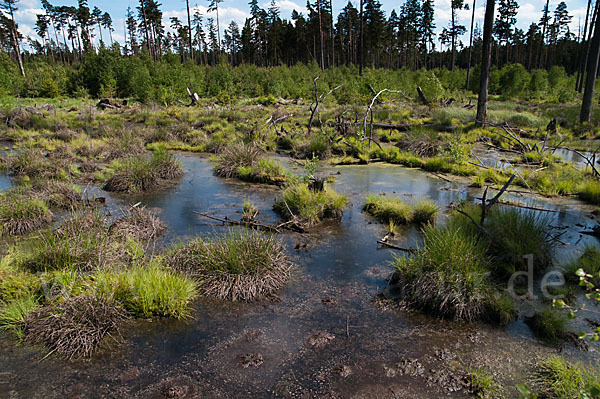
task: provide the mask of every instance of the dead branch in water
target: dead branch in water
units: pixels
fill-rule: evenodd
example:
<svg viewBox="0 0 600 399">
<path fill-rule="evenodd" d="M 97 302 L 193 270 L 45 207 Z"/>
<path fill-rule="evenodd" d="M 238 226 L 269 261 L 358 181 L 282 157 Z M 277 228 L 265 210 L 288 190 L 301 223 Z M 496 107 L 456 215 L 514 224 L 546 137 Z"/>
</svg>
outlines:
<svg viewBox="0 0 600 399">
<path fill-rule="evenodd" d="M 417 251 L 417 249 L 401 247 L 396 245 L 391 244 L 382 240 L 379 240 L 376 242 L 384 246 L 394 249 L 410 253 L 416 253 Z"/>
<path fill-rule="evenodd" d="M 230 219 L 226 217 L 224 219 L 209 215 L 205 213 L 197 211 L 193 211 L 194 213 L 212 220 L 218 221 L 224 224 L 257 228 L 277 233 L 281 233 L 281 229 L 286 229 L 292 231 L 304 233 L 305 229 L 294 220 L 289 221 L 281 223 L 276 226 L 267 225 L 251 221 L 237 221 Z"/>
</svg>

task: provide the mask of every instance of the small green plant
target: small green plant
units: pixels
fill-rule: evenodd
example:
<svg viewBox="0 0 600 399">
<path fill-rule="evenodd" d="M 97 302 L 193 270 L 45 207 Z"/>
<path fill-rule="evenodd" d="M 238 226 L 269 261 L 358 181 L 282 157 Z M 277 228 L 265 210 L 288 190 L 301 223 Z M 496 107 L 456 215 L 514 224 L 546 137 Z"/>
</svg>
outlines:
<svg viewBox="0 0 600 399">
<path fill-rule="evenodd" d="M 491 375 L 483 368 L 479 367 L 480 368 L 468 368 L 467 373 L 469 384 L 469 389 L 472 394 L 479 398 L 492 398 L 497 397 L 500 393 L 500 387 Z"/>
<path fill-rule="evenodd" d="M 45 202 L 39 199 L 32 199 L 21 189 L 16 189 L 0 195 L 0 233 L 5 236 L 10 235 L 22 235 L 33 231 L 50 222 L 53 217 Z"/>
<path fill-rule="evenodd" d="M 170 154 L 163 148 L 158 148 L 150 157 L 141 155 L 128 158 L 125 162 L 116 165 L 114 174 L 109 178 L 103 188 L 108 191 L 134 193 L 149 190 L 155 188 L 166 181 L 181 177 L 184 173 L 180 163 Z"/>
<path fill-rule="evenodd" d="M 315 224 L 324 219 L 340 219 L 343 214 L 343 208 L 347 205 L 347 200 L 346 196 L 338 194 L 332 189 L 326 186 L 323 190 L 311 190 L 306 183 L 298 183 L 289 186 L 284 190 L 281 198 L 274 203 L 274 210 L 290 221 L 298 217 L 300 222 L 309 226 Z"/>
<path fill-rule="evenodd" d="M 411 211 L 411 207 L 400 199 L 386 196 L 369 194 L 366 198 L 363 206 L 363 210 L 379 219 L 381 221 L 392 221 L 397 224 L 406 224 L 410 222 Z"/>
</svg>

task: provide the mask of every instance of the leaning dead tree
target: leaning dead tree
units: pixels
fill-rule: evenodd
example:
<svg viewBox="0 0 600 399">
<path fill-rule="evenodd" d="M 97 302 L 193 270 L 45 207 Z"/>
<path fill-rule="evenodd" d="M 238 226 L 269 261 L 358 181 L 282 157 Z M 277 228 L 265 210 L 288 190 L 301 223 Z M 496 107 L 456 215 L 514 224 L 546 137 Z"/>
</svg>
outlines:
<svg viewBox="0 0 600 399">
<path fill-rule="evenodd" d="M 391 90 L 386 88 L 381 90 L 375 94 L 367 108 L 363 120 L 363 136 L 361 141 L 367 140 L 367 120 L 370 114 L 371 118 L 370 129 L 370 134 L 368 138 L 369 140 L 369 145 L 373 140 L 373 121 L 372 108 L 379 96 L 385 92 L 398 93 L 403 93 L 398 90 Z"/>
<path fill-rule="evenodd" d="M 313 80 L 314 84 L 314 99 L 310 107 L 311 114 L 308 125 L 308 133 L 312 132 L 311 131 L 315 115 L 315 113 L 318 117 L 320 127 L 322 128 L 322 123 L 319 108 L 322 102 L 324 102 L 327 97 L 336 90 L 343 86 L 339 85 L 334 88 L 330 90 L 326 93 L 318 94 L 318 90 L 317 81 L 320 77 L 319 75 Z"/>
</svg>

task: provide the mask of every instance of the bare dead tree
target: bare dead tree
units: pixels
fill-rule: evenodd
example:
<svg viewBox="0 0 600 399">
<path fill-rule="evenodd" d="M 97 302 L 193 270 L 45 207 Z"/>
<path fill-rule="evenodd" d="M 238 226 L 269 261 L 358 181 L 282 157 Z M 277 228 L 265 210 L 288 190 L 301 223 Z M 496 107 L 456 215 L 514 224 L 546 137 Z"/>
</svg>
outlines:
<svg viewBox="0 0 600 399">
<path fill-rule="evenodd" d="M 322 102 L 325 101 L 328 96 L 336 90 L 343 86 L 339 85 L 330 90 L 326 93 L 318 94 L 318 90 L 317 81 L 320 77 L 319 75 L 313 80 L 314 84 L 314 98 L 313 102 L 310 106 L 311 115 L 309 120 L 308 127 L 308 133 L 311 132 L 315 114 L 317 114 L 319 122 L 320 127 L 322 128 L 322 123 L 319 108 Z"/>
</svg>

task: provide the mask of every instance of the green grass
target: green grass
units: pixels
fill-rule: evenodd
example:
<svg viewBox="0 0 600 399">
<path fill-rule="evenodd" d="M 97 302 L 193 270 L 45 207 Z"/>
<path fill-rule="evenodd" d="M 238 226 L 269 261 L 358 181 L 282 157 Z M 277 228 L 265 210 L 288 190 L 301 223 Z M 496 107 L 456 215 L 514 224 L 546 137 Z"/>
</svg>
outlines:
<svg viewBox="0 0 600 399">
<path fill-rule="evenodd" d="M 0 329 L 14 333 L 19 339 L 23 337 L 23 325 L 28 315 L 39 306 L 37 298 L 32 292 L 30 294 L 11 301 L 0 306 Z"/>
<path fill-rule="evenodd" d="M 215 169 L 216 176 L 231 178 L 238 178 L 245 181 L 265 184 L 282 185 L 288 180 L 289 174 L 278 162 L 262 158 L 260 148 L 254 145 L 247 145 L 239 143 L 227 147 L 218 159 Z"/>
<path fill-rule="evenodd" d="M 596 205 L 600 205 L 600 181 L 593 178 L 588 178 L 579 186 L 578 190 L 579 194 L 579 198 L 584 201 Z"/>
<path fill-rule="evenodd" d="M 400 199 L 381 195 L 369 194 L 365 199 L 365 203 L 363 206 L 363 210 L 375 217 L 382 222 L 387 222 L 392 221 L 397 224 L 405 224 L 409 223 L 411 214 L 411 207 Z"/>
<path fill-rule="evenodd" d="M 402 289 L 402 299 L 411 306 L 442 317 L 462 321 L 471 321 L 484 318 L 493 286 L 488 277 L 488 262 L 485 245 L 476 237 L 465 233 L 459 229 L 447 228 L 438 228 L 429 226 L 424 229 L 425 246 L 415 255 L 408 257 L 398 257 L 393 261 Z"/>
<path fill-rule="evenodd" d="M 536 377 L 536 382 L 540 397 L 555 397 L 568 399 L 591 398 L 600 396 L 600 377 L 598 369 L 594 367 L 589 368 L 579 363 L 575 363 L 567 362 L 562 356 L 551 356 L 539 363 L 537 368 Z"/>
<path fill-rule="evenodd" d="M 420 225 L 424 225 L 430 223 L 434 223 L 437 218 L 437 215 L 439 211 L 439 208 L 436 203 L 428 199 L 425 199 L 420 201 L 413 205 L 410 220 L 411 218 L 411 222 Z"/>
<path fill-rule="evenodd" d="M 488 372 L 484 368 L 480 367 L 474 369 L 470 367 L 467 371 L 469 389 L 472 394 L 479 398 L 490 398 L 497 397 L 500 393 L 500 386 Z"/>
<path fill-rule="evenodd" d="M 198 238 L 173 250 L 167 258 L 170 267 L 192 277 L 198 282 L 200 291 L 203 295 L 236 301 L 251 301 L 261 296 L 273 294 L 283 286 L 289 277 L 290 264 L 284 252 L 282 245 L 275 236 L 253 231 L 249 232 L 245 230 L 231 230 L 226 235 L 217 237 L 209 241 Z"/>
<path fill-rule="evenodd" d="M 160 258 L 151 259 L 147 264 L 138 264 L 126 269 L 118 271 L 101 271 L 92 276 L 92 289 L 96 295 L 104 295 L 111 296 L 135 316 L 142 318 L 165 317 L 184 318 L 190 315 L 190 305 L 197 295 L 197 284 L 193 280 L 177 273 L 164 266 Z"/>
<path fill-rule="evenodd" d="M 413 206 L 404 203 L 401 199 L 382 195 L 369 194 L 365 199 L 365 203 L 362 209 L 382 222 L 386 223 L 391 221 L 399 225 L 413 223 L 420 225 L 424 225 L 428 223 L 435 223 L 439 209 L 437 205 L 430 200 L 426 199 L 421 200 Z"/>
<path fill-rule="evenodd" d="M 340 219 L 343 214 L 343 208 L 347 205 L 347 200 L 346 196 L 338 194 L 332 189 L 326 186 L 323 191 L 317 191 L 309 189 L 307 183 L 297 183 L 287 187 L 283 192 L 282 196 L 274 205 L 274 210 L 290 221 L 295 215 L 303 222 L 310 226 L 316 224 L 324 219 Z"/>
<path fill-rule="evenodd" d="M 549 219 L 540 213 L 508 207 L 495 207 L 485 219 L 485 227 L 491 233 L 490 251 L 500 272 L 505 272 L 509 275 L 518 270 L 527 270 L 527 263 L 523 257 L 532 254 L 535 271 L 542 272 L 551 264 L 551 242 L 548 235 L 549 225 Z"/>
</svg>

